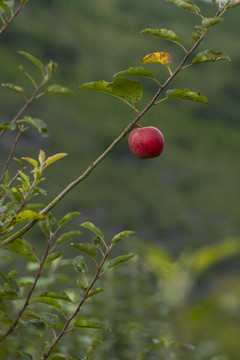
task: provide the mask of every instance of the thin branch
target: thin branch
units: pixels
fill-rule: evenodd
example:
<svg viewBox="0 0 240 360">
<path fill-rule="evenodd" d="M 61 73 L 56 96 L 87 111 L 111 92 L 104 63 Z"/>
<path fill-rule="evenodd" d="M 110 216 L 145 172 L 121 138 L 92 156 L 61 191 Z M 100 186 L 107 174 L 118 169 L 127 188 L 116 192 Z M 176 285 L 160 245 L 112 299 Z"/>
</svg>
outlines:
<svg viewBox="0 0 240 360">
<path fill-rule="evenodd" d="M 112 143 L 83 173 L 66 187 L 66 188 L 39 213 L 45 215 L 54 207 L 75 187 L 89 176 L 90 174 L 106 157 L 118 144 L 131 130 L 135 128 L 137 123 L 153 106 L 160 95 L 167 86 L 172 80 L 183 68 L 183 66 L 190 56 L 199 45 L 206 35 L 208 30 L 206 30 L 199 39 L 193 46 L 185 55 L 183 59 L 178 66 L 174 72 L 168 78 L 165 82 L 158 90 L 146 107 L 140 112 L 139 112 L 135 118 L 125 129 Z M 12 235 L 1 241 L 0 246 L 1 247 L 6 245 L 13 241 L 17 238 L 21 236 L 34 226 L 37 220 L 33 220 L 26 225 L 22 228 Z"/>
<path fill-rule="evenodd" d="M 8 20 L 4 22 L 4 23 L 0 31 L 0 35 L 1 35 L 5 32 L 9 25 L 13 22 L 17 15 L 21 12 L 23 8 L 26 3 L 26 1 L 22 0 L 21 1 L 18 8 L 17 9 Z"/>
<path fill-rule="evenodd" d="M 118 144 L 131 130 L 135 128 L 138 122 L 145 114 L 151 108 L 155 105 L 156 101 L 160 95 L 167 86 L 178 73 L 182 70 L 184 65 L 188 59 L 195 50 L 200 44 L 206 36 L 208 29 L 206 29 L 192 47 L 186 54 L 174 72 L 169 76 L 165 82 L 158 90 L 145 108 L 140 112 L 139 112 L 135 118 L 125 129 L 99 157 L 77 178 L 72 182 L 53 200 L 39 213 L 45 215 L 54 207 L 75 187 L 81 182 L 87 178 L 91 172 L 95 169 L 97 165 L 101 163 L 106 157 Z M 0 247 L 4 246 L 8 244 L 25 233 L 34 226 L 37 220 L 33 220 L 25 226 L 12 235 L 8 237 L 1 241 Z M 219 17 L 222 13 L 223 9 L 217 11 L 216 17 Z"/>
<path fill-rule="evenodd" d="M 14 124 L 15 124 L 22 114 L 23 114 L 33 101 L 37 99 L 37 96 L 40 91 L 44 86 L 47 82 L 48 80 L 47 76 L 45 76 L 42 81 L 39 85 L 35 90 L 31 97 L 24 105 L 12 120 L 11 123 Z M 0 132 L 0 138 L 4 133 L 8 130 L 3 130 L 1 131 Z"/>
<path fill-rule="evenodd" d="M 21 317 L 24 312 L 28 306 L 30 301 L 30 299 L 36 287 L 38 281 L 42 273 L 44 265 L 48 256 L 51 244 L 55 236 L 55 233 L 52 233 L 49 238 L 48 241 L 46 249 L 42 259 L 40 263 L 39 269 L 36 276 L 31 288 L 28 294 L 25 302 L 23 306 L 18 313 L 18 314 L 14 322 L 9 328 L 4 335 L 0 338 L 0 342 L 2 342 L 7 336 L 13 332 L 18 324 Z"/>
<path fill-rule="evenodd" d="M 109 255 L 112 248 L 108 247 L 106 250 L 104 257 L 99 267 L 98 267 L 94 277 L 85 292 L 83 297 L 81 301 L 73 313 L 66 321 L 62 329 L 56 338 L 53 342 L 49 347 L 47 351 L 43 354 L 40 360 L 46 360 L 49 356 L 53 349 L 62 337 L 64 334 L 68 332 L 68 328 L 73 319 L 74 319 L 81 309 L 87 298 L 90 291 L 96 282 L 99 278 L 99 275 L 107 258 Z"/>
<path fill-rule="evenodd" d="M 2 175 L 0 179 L 0 183 L 2 183 L 4 176 L 12 159 L 16 146 L 24 130 L 22 129 L 20 129 L 18 133 L 14 143 L 11 150 L 10 154 L 6 162 L 5 166 L 3 170 Z"/>
</svg>

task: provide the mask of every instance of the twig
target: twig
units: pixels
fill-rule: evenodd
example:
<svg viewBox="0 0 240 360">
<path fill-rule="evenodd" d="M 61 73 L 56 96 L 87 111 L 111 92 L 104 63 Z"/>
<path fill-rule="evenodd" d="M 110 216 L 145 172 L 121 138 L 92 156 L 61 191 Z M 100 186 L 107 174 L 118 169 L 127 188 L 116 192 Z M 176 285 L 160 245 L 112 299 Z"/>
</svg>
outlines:
<svg viewBox="0 0 240 360">
<path fill-rule="evenodd" d="M 14 124 L 15 124 L 20 117 L 30 105 L 34 100 L 36 100 L 38 94 L 43 87 L 47 82 L 48 80 L 47 76 L 45 76 L 42 81 L 39 85 L 35 90 L 31 97 L 24 105 L 12 120 L 11 123 Z M 3 130 L 1 131 L 0 132 L 0 138 L 4 133 L 8 130 Z"/>
<path fill-rule="evenodd" d="M 35 290 L 37 283 L 42 273 L 44 265 L 46 261 L 47 256 L 48 256 L 51 244 L 55 236 L 55 233 L 52 233 L 49 238 L 48 241 L 46 249 L 42 259 L 40 263 L 39 269 L 37 273 L 36 277 L 28 294 L 25 302 L 23 306 L 19 312 L 14 322 L 9 328 L 4 335 L 0 338 L 0 342 L 1 342 L 11 333 L 12 333 L 18 324 L 21 317 L 24 312 L 28 306 L 29 304 L 30 299 L 34 290 Z"/>
<path fill-rule="evenodd" d="M 162 92 L 176 75 L 181 71 L 183 66 L 190 56 L 199 45 L 205 37 L 208 30 L 205 30 L 198 40 L 193 46 L 185 55 L 183 59 L 174 72 L 168 78 L 165 82 L 158 90 L 146 107 L 140 112 L 139 112 L 135 118 L 125 129 L 112 143 L 83 173 L 66 187 L 66 188 L 39 213 L 45 215 L 54 207 L 75 187 L 89 176 L 90 174 L 106 157 L 117 145 L 132 129 L 134 129 L 137 123 L 154 104 Z M 34 226 L 37 220 L 33 220 L 26 225 L 15 233 L 7 238 L 1 241 L 0 246 L 1 247 L 6 245 L 13 241 L 17 238 L 21 236 Z"/>
<path fill-rule="evenodd" d="M 10 162 L 11 161 L 17 144 L 24 130 L 22 129 L 20 129 L 18 133 L 12 148 L 9 156 L 6 163 L 2 173 L 2 175 L 0 179 L 0 183 L 2 183 L 2 181 L 7 170 Z"/>
<path fill-rule="evenodd" d="M 22 10 L 24 6 L 26 3 L 26 1 L 22 0 L 21 1 L 18 8 L 17 9 L 13 15 L 6 21 L 5 22 L 2 27 L 0 31 L 0 35 L 1 35 L 5 32 L 8 27 L 13 21 L 16 17 Z"/>
<path fill-rule="evenodd" d="M 74 319 L 81 309 L 87 298 L 90 291 L 94 285 L 97 280 L 99 279 L 99 275 L 102 268 L 111 250 L 111 247 L 107 247 L 104 257 L 96 272 L 94 277 L 85 292 L 83 297 L 81 301 L 73 313 L 66 321 L 63 328 L 62 329 L 58 335 L 54 340 L 54 342 L 50 345 L 48 349 L 42 356 L 40 360 L 46 360 L 49 356 L 53 349 L 62 337 L 67 331 L 68 327 L 72 321 Z"/>
</svg>

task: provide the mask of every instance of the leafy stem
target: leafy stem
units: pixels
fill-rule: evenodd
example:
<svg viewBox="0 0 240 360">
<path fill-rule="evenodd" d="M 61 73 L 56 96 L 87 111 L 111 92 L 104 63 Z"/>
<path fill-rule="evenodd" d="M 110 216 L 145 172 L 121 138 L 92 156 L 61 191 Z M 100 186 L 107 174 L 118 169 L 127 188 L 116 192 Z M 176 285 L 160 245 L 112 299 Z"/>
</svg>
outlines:
<svg viewBox="0 0 240 360">
<path fill-rule="evenodd" d="M 94 169 L 103 161 L 125 136 L 129 133 L 134 129 L 141 118 L 155 105 L 157 100 L 163 91 L 179 72 L 184 69 L 185 64 L 191 55 L 196 49 L 200 44 L 206 36 L 209 29 L 205 29 L 199 38 L 194 44 L 190 50 L 186 53 L 182 60 L 177 67 L 160 87 L 144 109 L 137 114 L 134 120 L 132 120 L 124 130 L 96 160 L 88 166 L 86 170 L 78 177 L 73 181 L 47 205 L 44 209 L 40 211 L 40 214 L 45 215 L 53 208 L 74 188 L 80 183 L 87 178 Z M 4 246 L 8 244 L 25 233 L 34 226 L 37 220 L 33 220 L 13 234 L 6 238 L 2 240 L 0 246 Z M 223 9 L 217 11 L 216 17 L 219 17 L 222 13 Z"/>
<path fill-rule="evenodd" d="M 11 14 L 13 15 L 8 19 L 6 21 L 1 17 L 4 23 L 1 29 L 0 30 L 0 35 L 1 35 L 5 32 L 9 25 L 13 22 L 17 15 L 21 12 L 23 8 L 26 3 L 26 0 L 21 0 L 19 5 L 15 12 Z"/>
<path fill-rule="evenodd" d="M 11 123 L 14 124 L 17 122 L 17 121 L 30 105 L 33 101 L 37 99 L 37 96 L 40 91 L 45 85 L 49 79 L 48 76 L 45 76 L 41 82 L 35 90 L 30 98 L 28 99 L 24 105 L 19 111 L 16 115 L 12 120 Z M 0 138 L 6 131 L 7 130 L 2 130 L 1 132 L 0 130 Z"/>
<path fill-rule="evenodd" d="M 77 315 L 80 311 L 86 300 L 90 291 L 93 287 L 96 282 L 100 277 L 100 273 L 111 251 L 112 247 L 110 245 L 106 250 L 103 258 L 100 265 L 97 268 L 96 272 L 91 282 L 85 291 L 82 299 L 75 310 L 72 314 L 72 315 L 68 317 L 62 329 L 49 347 L 42 356 L 40 360 L 46 360 L 49 356 L 56 345 L 60 340 L 63 336 L 63 335 L 69 331 L 68 327 L 72 321 Z"/>
<path fill-rule="evenodd" d="M 123 131 L 111 144 L 94 162 L 90 164 L 86 170 L 78 177 L 73 181 L 46 206 L 39 214 L 45 215 L 54 207 L 74 188 L 80 183 L 87 178 L 90 174 L 109 154 L 127 134 L 131 132 L 131 130 L 135 128 L 140 119 L 150 110 L 163 91 L 178 73 L 182 70 L 184 65 L 190 56 L 200 44 L 205 37 L 209 29 L 206 29 L 190 50 L 186 53 L 184 57 L 178 66 L 175 70 L 167 79 L 164 84 L 160 87 L 147 105 L 143 110 L 136 115 L 135 119 L 131 121 L 128 125 Z M 33 227 L 37 220 L 33 220 L 26 225 L 10 236 L 2 240 L 0 246 L 4 246 L 8 244 L 25 233 L 31 228 Z"/>
<path fill-rule="evenodd" d="M 44 255 L 40 263 L 38 271 L 33 284 L 26 298 L 26 300 L 24 304 L 18 313 L 18 314 L 14 322 L 9 328 L 4 335 L 0 338 L 0 342 L 2 342 L 7 336 L 13 332 L 18 324 L 21 317 L 28 306 L 30 301 L 30 299 L 35 289 L 39 279 L 43 271 L 44 265 L 46 261 L 48 255 L 50 251 L 50 249 L 52 242 L 55 237 L 55 233 L 51 233 L 48 240 Z"/>
<path fill-rule="evenodd" d="M 0 180 L 0 183 L 2 183 L 4 176 L 8 168 L 9 164 L 11 161 L 17 144 L 24 130 L 24 129 L 25 128 L 21 127 L 20 126 L 19 131 L 17 135 L 13 145 L 9 156 L 4 167 Z"/>
</svg>

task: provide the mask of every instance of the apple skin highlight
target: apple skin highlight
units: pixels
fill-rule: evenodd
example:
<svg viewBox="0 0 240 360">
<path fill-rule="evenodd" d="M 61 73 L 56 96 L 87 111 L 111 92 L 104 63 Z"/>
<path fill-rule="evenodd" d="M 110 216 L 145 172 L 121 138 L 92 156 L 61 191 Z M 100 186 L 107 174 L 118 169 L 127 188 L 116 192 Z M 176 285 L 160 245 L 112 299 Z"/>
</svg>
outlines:
<svg viewBox="0 0 240 360">
<path fill-rule="evenodd" d="M 142 159 L 153 158 L 157 157 L 162 153 L 164 146 L 164 138 L 160 130 L 152 126 L 137 128 L 131 132 L 128 139 L 128 143 L 130 151 L 138 158 Z"/>
</svg>

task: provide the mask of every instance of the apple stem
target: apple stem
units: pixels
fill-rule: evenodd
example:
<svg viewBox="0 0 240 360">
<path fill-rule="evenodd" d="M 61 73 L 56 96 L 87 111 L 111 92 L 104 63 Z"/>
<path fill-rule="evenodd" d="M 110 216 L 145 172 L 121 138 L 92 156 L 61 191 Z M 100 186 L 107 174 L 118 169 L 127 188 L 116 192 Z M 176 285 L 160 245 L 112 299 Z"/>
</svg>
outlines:
<svg viewBox="0 0 240 360">
<path fill-rule="evenodd" d="M 138 122 L 135 126 L 135 128 L 142 128 L 142 127 Z"/>
</svg>

